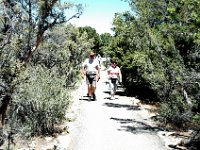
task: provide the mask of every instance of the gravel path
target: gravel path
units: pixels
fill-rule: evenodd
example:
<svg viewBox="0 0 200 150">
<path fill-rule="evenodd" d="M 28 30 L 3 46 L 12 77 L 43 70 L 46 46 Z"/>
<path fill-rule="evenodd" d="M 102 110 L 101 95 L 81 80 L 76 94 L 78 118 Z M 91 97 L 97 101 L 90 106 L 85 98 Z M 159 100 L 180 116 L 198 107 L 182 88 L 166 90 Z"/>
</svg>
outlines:
<svg viewBox="0 0 200 150">
<path fill-rule="evenodd" d="M 107 99 L 109 94 L 104 91 L 108 90 L 108 86 L 105 83 L 107 77 L 105 71 L 102 71 L 101 75 L 101 79 L 98 83 L 98 88 L 96 92 L 97 97 L 97 101 L 88 101 L 85 97 L 81 100 L 77 99 L 80 98 L 81 94 L 77 94 L 75 97 L 76 112 L 77 118 L 73 123 L 72 127 L 71 125 L 70 139 L 67 150 L 134 150 L 166 150 L 165 144 L 159 137 L 157 133 L 159 129 L 153 125 L 149 118 L 149 112 L 135 103 L 139 101 L 133 97 L 129 97 L 117 95 L 117 99 L 113 100 Z M 86 86 L 84 82 L 78 92 L 86 94 Z"/>
</svg>

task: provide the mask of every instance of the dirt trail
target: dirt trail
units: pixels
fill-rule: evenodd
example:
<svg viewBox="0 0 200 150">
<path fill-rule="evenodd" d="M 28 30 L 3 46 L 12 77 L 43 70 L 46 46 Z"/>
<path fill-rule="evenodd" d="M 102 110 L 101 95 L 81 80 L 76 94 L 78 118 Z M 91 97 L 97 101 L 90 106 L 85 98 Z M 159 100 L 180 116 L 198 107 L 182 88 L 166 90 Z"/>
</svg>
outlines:
<svg viewBox="0 0 200 150">
<path fill-rule="evenodd" d="M 105 83 L 107 76 L 105 71 L 102 71 L 101 75 L 101 79 L 98 83 L 98 88 L 96 92 L 97 97 L 97 101 L 89 101 L 85 98 L 81 100 L 79 100 L 81 93 L 86 94 L 86 85 L 83 83 L 79 90 L 79 94 L 75 95 L 75 102 L 76 110 L 74 110 L 77 118 L 72 124 L 70 128 L 70 138 L 67 150 L 134 150 L 166 150 L 165 144 L 159 137 L 157 133 L 160 129 L 154 126 L 152 122 L 150 121 L 148 111 L 143 108 L 137 104 L 138 100 L 132 97 L 121 96 L 117 95 L 117 99 L 113 100 L 107 99 L 109 94 L 104 91 L 108 91 L 108 87 Z"/>
</svg>

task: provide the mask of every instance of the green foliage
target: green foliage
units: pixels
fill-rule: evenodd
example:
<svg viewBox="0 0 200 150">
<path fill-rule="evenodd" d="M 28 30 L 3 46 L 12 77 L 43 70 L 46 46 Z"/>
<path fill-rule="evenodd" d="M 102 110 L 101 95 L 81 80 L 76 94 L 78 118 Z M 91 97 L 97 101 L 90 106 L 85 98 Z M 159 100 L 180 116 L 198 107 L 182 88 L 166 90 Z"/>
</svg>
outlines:
<svg viewBox="0 0 200 150">
<path fill-rule="evenodd" d="M 44 133 L 46 134 L 53 133 L 55 125 L 63 120 L 65 112 L 69 104 L 69 97 L 67 92 L 68 86 L 74 85 L 77 81 L 80 68 L 78 64 L 82 61 L 85 54 L 84 50 L 90 48 L 92 41 L 87 39 L 87 34 L 80 34 L 79 30 L 72 25 L 64 26 L 64 24 L 73 18 L 78 18 L 82 13 L 82 7 L 80 4 L 76 5 L 66 1 L 52 0 L 47 1 L 39 0 L 37 1 L 18 0 L 14 1 L 5 1 L 0 3 L 1 12 L 0 13 L 0 109 L 10 110 L 8 116 L 4 116 L 10 119 L 5 123 L 4 133 L 8 134 L 11 132 L 17 135 L 22 132 L 28 136 L 27 134 L 35 135 Z M 75 7 L 77 8 L 75 12 L 69 16 L 66 11 Z M 8 128 L 17 129 L 12 131 Z"/>
<path fill-rule="evenodd" d="M 112 39 L 112 35 L 109 33 L 104 33 L 100 35 L 100 42 L 99 46 L 100 44 L 99 53 L 100 55 L 105 56 L 109 54 L 107 54 L 109 51 L 109 46 Z"/>
<path fill-rule="evenodd" d="M 77 76 L 79 75 L 80 69 L 80 65 L 87 55 L 87 51 L 84 51 L 90 49 L 93 45 L 92 41 L 87 39 L 88 35 L 86 34 L 80 34 L 79 29 L 74 27 L 73 25 L 69 24 L 69 25 L 62 27 L 57 27 L 53 28 L 51 32 L 49 32 L 45 39 L 45 42 L 39 47 L 38 51 L 33 57 L 33 59 L 34 63 L 38 64 L 42 64 L 46 66 L 46 67 L 50 69 L 53 67 L 57 67 L 60 74 L 61 75 L 66 75 L 66 86 L 67 86 L 76 82 Z"/>
<path fill-rule="evenodd" d="M 88 36 L 88 40 L 92 40 L 93 42 L 93 47 L 91 47 L 93 50 L 94 51 L 97 53 L 99 52 L 99 47 L 100 39 L 99 34 L 95 31 L 97 30 L 89 26 L 84 26 L 86 27 L 79 27 L 79 30 L 80 34 L 87 34 Z"/>
<path fill-rule="evenodd" d="M 26 81 L 17 86 L 15 91 L 14 91 L 12 103 L 10 110 L 10 116 L 9 120 L 11 128 L 22 131 L 25 135 L 40 134 L 49 134 L 53 133 L 55 128 L 55 124 L 57 124 L 64 120 L 65 113 L 70 103 L 69 96 L 66 89 L 64 87 L 65 81 L 64 76 L 60 76 L 57 69 L 53 68 L 50 70 L 44 67 L 40 66 L 31 66 L 19 76 L 20 80 L 24 80 Z"/>
<path fill-rule="evenodd" d="M 195 125 L 199 127 L 200 123 L 200 114 L 198 113 L 194 115 L 193 118 L 192 118 L 195 124 Z"/>
<path fill-rule="evenodd" d="M 144 100 L 158 100 L 163 103 L 160 112 L 160 118 L 162 122 L 175 124 L 179 126 L 185 122 L 192 122 L 191 116 L 196 114 L 200 111 L 199 102 L 199 87 L 195 85 L 199 85 L 199 37 L 199 18 L 200 14 L 198 10 L 200 6 L 198 1 L 186 0 L 181 0 L 173 1 L 169 0 L 165 1 L 161 0 L 156 1 L 144 0 L 127 0 L 134 11 L 132 15 L 130 12 L 119 13 L 115 15 L 113 22 L 115 34 L 110 42 L 107 54 L 108 54 L 112 57 L 117 58 L 122 69 L 123 75 L 123 82 L 129 94 L 138 96 Z"/>
<path fill-rule="evenodd" d="M 183 100 L 179 99 L 174 99 L 176 100 L 172 100 L 167 103 L 164 103 L 162 104 L 160 110 L 159 108 L 159 113 L 158 120 L 164 124 L 172 124 L 180 128 L 186 127 L 188 123 L 189 125 L 190 120 L 189 120 L 191 116 L 188 115 L 187 110 L 187 106 L 184 102 Z"/>
</svg>

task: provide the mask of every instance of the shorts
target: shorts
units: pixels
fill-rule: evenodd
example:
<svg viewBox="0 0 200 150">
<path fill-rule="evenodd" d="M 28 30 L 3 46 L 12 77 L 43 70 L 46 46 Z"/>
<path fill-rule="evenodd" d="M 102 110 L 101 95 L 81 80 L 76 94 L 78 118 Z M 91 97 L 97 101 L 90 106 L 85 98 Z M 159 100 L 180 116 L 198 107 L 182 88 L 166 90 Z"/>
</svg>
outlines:
<svg viewBox="0 0 200 150">
<path fill-rule="evenodd" d="M 95 85 L 96 85 L 96 74 L 86 74 L 86 84 L 87 84 L 90 85 L 88 84 Z"/>
</svg>

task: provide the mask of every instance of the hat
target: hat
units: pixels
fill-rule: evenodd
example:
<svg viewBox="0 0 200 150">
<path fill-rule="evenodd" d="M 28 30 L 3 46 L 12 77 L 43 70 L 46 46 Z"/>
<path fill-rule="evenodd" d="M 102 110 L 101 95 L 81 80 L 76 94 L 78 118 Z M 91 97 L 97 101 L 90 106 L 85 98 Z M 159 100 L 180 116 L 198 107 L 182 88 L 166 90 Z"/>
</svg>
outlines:
<svg viewBox="0 0 200 150">
<path fill-rule="evenodd" d="M 95 53 L 91 51 L 89 54 L 90 56 L 94 56 L 95 54 Z"/>
<path fill-rule="evenodd" d="M 114 64 L 114 63 L 117 64 L 117 60 L 114 59 L 113 58 L 111 62 Z"/>
</svg>

